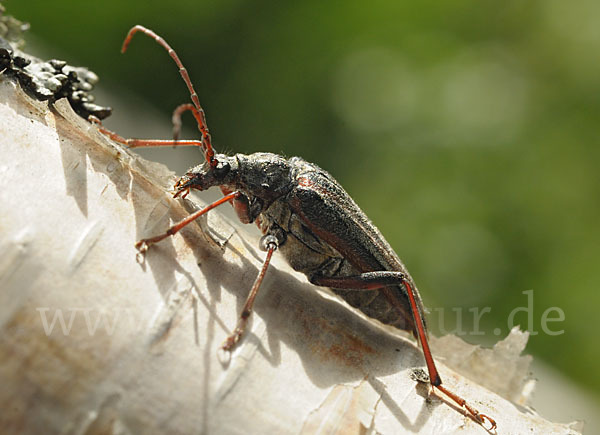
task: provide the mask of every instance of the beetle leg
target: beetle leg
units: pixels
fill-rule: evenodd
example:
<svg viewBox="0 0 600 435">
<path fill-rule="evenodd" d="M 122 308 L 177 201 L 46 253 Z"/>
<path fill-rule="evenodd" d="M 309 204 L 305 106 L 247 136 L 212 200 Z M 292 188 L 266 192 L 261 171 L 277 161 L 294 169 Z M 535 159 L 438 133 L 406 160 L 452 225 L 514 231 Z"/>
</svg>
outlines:
<svg viewBox="0 0 600 435">
<path fill-rule="evenodd" d="M 115 141 L 129 148 L 147 147 L 170 146 L 194 146 L 203 147 L 202 141 L 196 140 L 162 140 L 140 139 L 127 139 L 112 131 L 103 126 L 101 122 L 97 117 L 90 115 L 87 120 L 97 125 L 100 132 Z"/>
<path fill-rule="evenodd" d="M 149 246 L 162 240 L 169 236 L 173 235 L 179 231 L 184 227 L 210 210 L 232 199 L 237 198 L 241 193 L 236 191 L 231 193 L 216 201 L 202 209 L 195 212 L 184 219 L 173 225 L 164 233 L 158 236 L 138 241 L 135 246 L 142 254 L 146 252 Z"/>
<path fill-rule="evenodd" d="M 385 294 L 390 303 L 398 309 L 400 305 L 396 298 L 386 287 L 403 285 L 406 287 L 417 332 L 423 351 L 432 385 L 437 386 L 442 383 L 430 350 L 424 324 L 419 310 L 416 304 L 413 292 L 412 287 L 406 280 L 405 276 L 402 272 L 390 271 L 381 271 L 377 272 L 367 272 L 359 275 L 347 277 L 324 277 L 316 276 L 311 279 L 311 282 L 316 285 L 334 288 L 358 290 L 368 290 L 381 289 Z"/>
<path fill-rule="evenodd" d="M 416 299 L 411 285 L 402 272 L 388 271 L 368 272 L 359 275 L 346 277 L 330 277 L 314 276 L 309 280 L 315 285 L 340 289 L 357 290 L 370 290 L 379 289 L 384 292 L 391 303 L 398 308 L 401 308 L 396 297 L 385 287 L 405 285 L 419 338 L 428 369 L 431 385 L 443 393 L 454 402 L 467 411 L 474 420 L 483 425 L 487 421 L 493 430 L 496 426 L 496 422 L 488 416 L 480 413 L 459 396 L 442 386 L 442 381 L 434 361 L 428 342 L 422 317 L 416 303 Z"/>
<path fill-rule="evenodd" d="M 97 125 L 100 132 L 115 141 L 129 148 L 147 147 L 170 146 L 193 146 L 204 147 L 202 141 L 196 140 L 163 140 L 141 139 L 127 139 L 112 131 L 103 126 L 101 122 L 97 117 L 90 115 L 88 118 L 89 121 Z"/>
<path fill-rule="evenodd" d="M 267 254 L 261 270 L 252 287 L 243 308 L 239 319 L 233 334 L 228 337 L 220 347 L 225 351 L 231 351 L 233 348 L 240 340 L 245 331 L 249 318 L 252 312 L 254 302 L 271 260 L 273 252 L 277 249 L 278 245 L 276 237 L 271 235 L 265 235 L 261 240 L 261 249 L 266 250 Z"/>
</svg>

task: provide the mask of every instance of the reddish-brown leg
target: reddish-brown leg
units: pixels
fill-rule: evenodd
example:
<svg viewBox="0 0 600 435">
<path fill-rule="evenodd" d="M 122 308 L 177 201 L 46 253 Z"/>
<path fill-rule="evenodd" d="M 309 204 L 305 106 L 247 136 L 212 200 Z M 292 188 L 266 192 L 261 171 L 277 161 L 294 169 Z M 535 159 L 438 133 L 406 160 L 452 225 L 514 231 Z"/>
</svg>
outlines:
<svg viewBox="0 0 600 435">
<path fill-rule="evenodd" d="M 142 239 L 135 244 L 135 246 L 141 253 L 145 253 L 151 245 L 160 241 L 169 236 L 173 235 L 179 231 L 184 227 L 207 212 L 224 203 L 237 197 L 240 193 L 236 191 L 229 194 L 200 210 L 195 212 L 179 222 L 171 226 L 166 232 L 161 235 L 146 239 Z"/>
<path fill-rule="evenodd" d="M 424 324 L 422 317 L 416 303 L 416 299 L 411 285 L 405 280 L 404 273 L 391 271 L 382 271 L 365 273 L 356 276 L 327 278 L 318 276 L 311 279 L 312 284 L 333 288 L 357 290 L 369 290 L 380 289 L 385 292 L 388 286 L 397 286 L 402 284 L 406 287 L 410 305 L 416 328 L 427 366 L 432 387 L 436 388 L 468 412 L 473 419 L 483 425 L 486 420 L 490 423 L 490 430 L 496 429 L 496 422 L 488 416 L 480 413 L 472 407 L 461 397 L 442 386 L 442 381 L 436 366 L 429 346 Z M 404 311 L 394 295 L 386 295 L 388 300 L 402 312 Z"/>
<path fill-rule="evenodd" d="M 262 268 L 253 285 L 248 296 L 233 334 L 228 337 L 222 345 L 221 348 L 225 351 L 231 351 L 235 345 L 239 342 L 245 331 L 250 316 L 252 312 L 254 302 L 271 260 L 273 252 L 277 249 L 277 245 L 275 237 L 271 236 L 264 236 L 261 242 L 265 241 L 265 248 L 267 252 Z M 270 237 L 273 239 L 268 239 Z"/>
<path fill-rule="evenodd" d="M 495 420 L 485 414 L 480 413 L 474 408 L 469 405 L 466 400 L 462 398 L 454 393 L 450 391 L 441 385 L 438 385 L 436 388 L 450 398 L 460 406 L 467 410 L 476 421 L 483 425 L 487 419 L 490 426 L 489 430 L 494 430 L 497 426 Z"/>
<path fill-rule="evenodd" d="M 490 424 L 490 430 L 494 430 L 497 426 L 495 420 L 484 414 L 479 413 L 477 410 L 469 405 L 466 400 L 442 386 L 442 382 L 434 362 L 429 346 L 427 337 L 425 333 L 424 324 L 416 304 L 414 292 L 411 285 L 406 281 L 404 281 L 409 298 L 411 307 L 418 329 L 420 340 L 430 376 L 432 386 L 436 388 L 464 409 L 479 423 L 484 425 L 486 419 Z"/>
<path fill-rule="evenodd" d="M 98 130 L 109 138 L 130 148 L 145 147 L 172 146 L 195 146 L 202 147 L 202 142 L 197 140 L 164 140 L 142 139 L 127 139 L 104 127 L 99 119 L 92 115 L 87 119 L 98 126 Z"/>
</svg>

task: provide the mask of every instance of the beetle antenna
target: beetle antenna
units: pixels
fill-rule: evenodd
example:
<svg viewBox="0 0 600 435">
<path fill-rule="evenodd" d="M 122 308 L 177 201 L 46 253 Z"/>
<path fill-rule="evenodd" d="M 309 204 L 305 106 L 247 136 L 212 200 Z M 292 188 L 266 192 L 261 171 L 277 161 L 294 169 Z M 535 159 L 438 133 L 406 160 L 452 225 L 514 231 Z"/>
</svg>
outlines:
<svg viewBox="0 0 600 435">
<path fill-rule="evenodd" d="M 190 110 L 193 114 L 197 122 L 199 130 L 201 134 L 201 141 L 206 160 L 211 167 L 215 167 L 217 163 L 214 157 L 214 151 L 211 142 L 211 138 L 207 124 L 205 114 L 200 104 L 198 96 L 189 77 L 187 70 L 183 65 L 176 53 L 164 39 L 151 30 L 140 25 L 136 25 L 130 29 L 123 43 L 121 52 L 125 53 L 133 37 L 137 32 L 141 32 L 152 38 L 167 51 L 176 64 L 179 69 L 180 74 L 188 88 L 193 105 L 183 105 L 177 110 L 179 117 L 185 110 Z"/>
</svg>

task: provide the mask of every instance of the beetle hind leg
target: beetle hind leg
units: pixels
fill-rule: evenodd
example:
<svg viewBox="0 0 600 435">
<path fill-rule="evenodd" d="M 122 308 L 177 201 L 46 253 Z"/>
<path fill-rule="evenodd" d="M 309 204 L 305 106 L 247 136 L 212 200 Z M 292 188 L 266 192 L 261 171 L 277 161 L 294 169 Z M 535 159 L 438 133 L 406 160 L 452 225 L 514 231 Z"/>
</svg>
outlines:
<svg viewBox="0 0 600 435">
<path fill-rule="evenodd" d="M 382 271 L 378 272 L 367 272 L 359 275 L 346 277 L 333 277 L 313 276 L 310 280 L 313 284 L 326 287 L 357 290 L 371 290 L 378 289 L 388 295 L 388 300 L 395 306 L 401 309 L 402 305 L 392 293 L 388 287 L 405 285 L 418 335 L 426 362 L 432 387 L 436 388 L 467 412 L 470 417 L 483 426 L 489 424 L 489 430 L 494 430 L 497 426 L 495 420 L 488 416 L 480 413 L 466 402 L 466 400 L 441 385 L 442 381 L 434 361 L 429 345 L 422 315 L 417 305 L 415 291 L 402 272 L 390 271 Z"/>
</svg>

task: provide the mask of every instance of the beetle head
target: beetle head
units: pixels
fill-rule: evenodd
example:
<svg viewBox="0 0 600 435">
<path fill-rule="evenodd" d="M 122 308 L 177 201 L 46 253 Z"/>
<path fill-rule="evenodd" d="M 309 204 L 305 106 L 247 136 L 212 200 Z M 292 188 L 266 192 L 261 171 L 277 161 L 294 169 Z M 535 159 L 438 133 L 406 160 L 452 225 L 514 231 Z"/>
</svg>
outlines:
<svg viewBox="0 0 600 435">
<path fill-rule="evenodd" d="M 178 180 L 174 187 L 175 191 L 175 197 L 181 195 L 186 196 L 190 189 L 196 189 L 202 191 L 214 186 L 224 186 L 231 185 L 235 177 L 238 165 L 235 157 L 230 157 L 222 154 L 218 154 L 213 157 L 212 163 L 206 162 L 192 168 Z"/>
<path fill-rule="evenodd" d="M 284 157 L 269 153 L 255 153 L 250 155 L 238 154 L 230 157 L 223 154 L 215 154 L 213 159 L 191 169 L 176 182 L 175 189 L 175 197 L 181 195 L 186 196 L 190 189 L 205 190 L 214 186 L 220 186 L 225 187 L 229 190 L 242 190 L 248 198 L 260 198 L 265 206 L 289 191 L 292 185 L 290 181 L 290 164 Z"/>
</svg>

